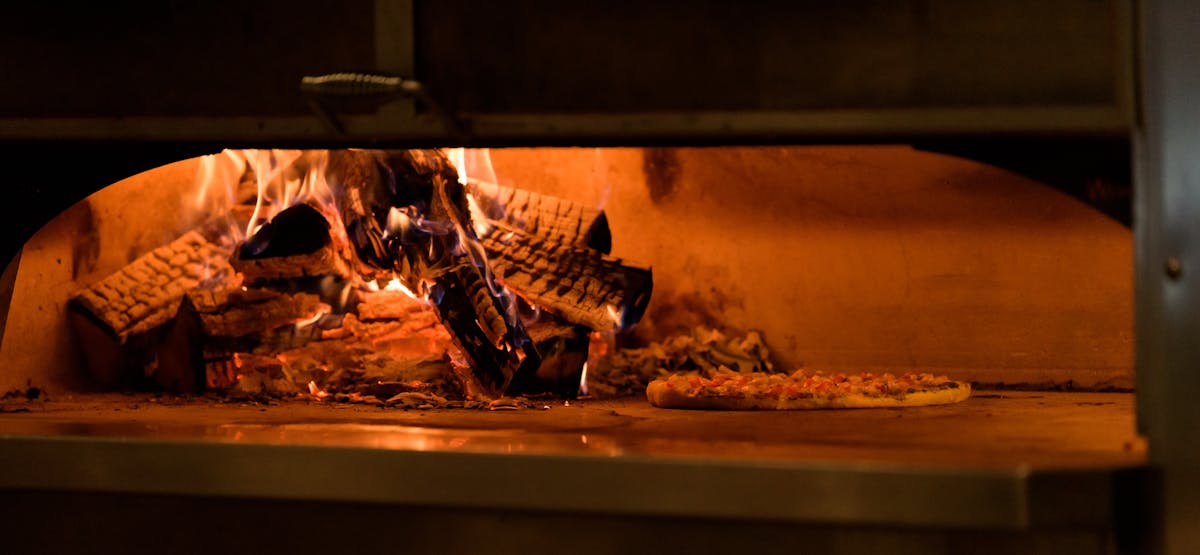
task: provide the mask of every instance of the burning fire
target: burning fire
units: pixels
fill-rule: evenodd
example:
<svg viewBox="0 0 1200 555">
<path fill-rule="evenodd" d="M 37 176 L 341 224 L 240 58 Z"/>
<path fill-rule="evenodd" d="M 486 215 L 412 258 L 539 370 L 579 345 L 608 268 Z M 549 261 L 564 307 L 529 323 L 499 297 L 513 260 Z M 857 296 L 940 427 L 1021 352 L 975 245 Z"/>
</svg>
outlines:
<svg viewBox="0 0 1200 555">
<path fill-rule="evenodd" d="M 624 312 L 611 305 L 605 307 L 609 317 L 613 322 L 616 328 L 622 328 L 624 320 Z"/>
<path fill-rule="evenodd" d="M 474 195 L 468 191 L 466 197 L 470 213 L 469 215 L 476 235 L 482 237 L 491 233 L 493 227 Z M 462 185 L 466 186 L 471 184 L 472 178 L 470 174 L 475 173 L 469 169 L 467 149 L 463 148 L 454 148 L 447 151 L 447 157 L 457 170 L 458 182 Z M 490 181 L 494 182 L 490 157 L 487 149 L 472 150 L 471 162 L 485 173 L 489 174 Z"/>
<path fill-rule="evenodd" d="M 478 236 L 482 237 L 491 233 L 493 226 L 489 223 L 487 218 L 473 194 L 467 192 L 466 197 L 470 211 L 471 220 L 475 231 Z"/>
<path fill-rule="evenodd" d="M 392 278 L 383 289 L 385 291 L 401 292 L 411 298 L 427 302 L 428 298 L 423 298 L 412 291 L 408 287 L 403 284 L 399 278 Z"/>
<path fill-rule="evenodd" d="M 257 201 L 252 215 L 247 223 L 246 235 L 250 236 L 260 226 L 259 221 L 268 221 L 282 210 L 300 203 L 311 201 L 319 207 L 332 204 L 333 196 L 325 177 L 328 160 L 328 151 L 268 150 L 244 150 L 247 167 L 252 170 L 257 181 Z"/>
<path fill-rule="evenodd" d="M 318 387 L 315 381 L 309 381 L 307 385 L 309 393 L 312 397 L 318 400 L 324 400 L 325 398 L 329 397 L 329 393 L 325 391 Z"/>
<path fill-rule="evenodd" d="M 312 206 L 328 219 L 335 240 L 342 245 L 350 245 L 338 205 L 341 184 L 329 183 L 330 152 L 323 150 L 226 150 L 221 153 L 202 157 L 197 176 L 200 185 L 195 207 L 213 214 L 227 214 L 231 219 L 226 242 L 236 244 L 254 235 L 283 210 L 301 204 Z M 485 265 L 486 257 L 470 236 L 456 229 L 453 222 L 427 219 L 421 206 L 390 206 L 384 223 L 383 240 L 398 238 L 403 244 L 415 236 L 459 234 L 456 250 L 473 258 L 477 266 Z M 454 148 L 443 151 L 456 170 L 458 183 L 465 185 L 476 178 L 495 179 L 487 149 Z M 466 200 L 471 229 L 477 237 L 491 234 L 493 227 L 474 195 L 467 193 Z M 231 209 L 249 194 L 253 194 L 253 209 L 248 213 Z M 415 284 L 409 284 L 406 289 L 416 289 Z"/>
<path fill-rule="evenodd" d="M 294 324 L 296 331 L 300 331 L 309 327 L 317 323 L 326 313 L 322 311 L 319 311 L 312 316 L 299 321 Z"/>
<path fill-rule="evenodd" d="M 526 328 L 539 325 L 538 314 L 595 329 L 621 328 L 627 317 L 636 320 L 640 311 L 610 304 L 624 301 L 601 291 L 616 289 L 595 275 L 624 278 L 619 261 L 606 258 L 608 248 L 558 237 L 564 234 L 540 231 L 537 221 L 555 220 L 555 211 L 573 204 L 528 191 L 507 215 L 502 202 L 521 190 L 498 186 L 487 150 L 458 148 L 439 151 L 228 150 L 203 158 L 198 177 L 202 186 L 196 205 L 224 217 L 220 242 L 235 249 L 229 260 L 250 289 L 240 288 L 251 297 L 272 289 L 275 294 L 316 296 L 324 309 L 298 311 L 288 316 L 297 341 L 324 336 L 350 313 L 359 319 L 370 302 L 400 302 L 375 293 L 399 293 L 432 307 L 460 352 L 488 393 L 503 392 L 519 369 L 536 368 L 542 356 Z M 566 299 L 567 292 L 545 293 L 533 282 L 549 279 L 554 289 L 600 297 L 582 310 L 574 310 L 584 297 Z M 314 381 L 307 383 L 309 394 L 319 400 L 331 395 Z M 577 224 L 580 237 L 592 228 L 585 211 Z M 578 380 L 578 391 L 588 395 L 586 363 Z M 555 273 L 556 266 L 578 268 L 581 274 Z M 582 262 L 564 263 L 561 252 L 570 252 Z M 380 322 L 379 311 L 359 321 Z M 582 278 L 595 257 L 595 271 Z M 562 384 L 573 390 L 574 375 Z"/>
</svg>

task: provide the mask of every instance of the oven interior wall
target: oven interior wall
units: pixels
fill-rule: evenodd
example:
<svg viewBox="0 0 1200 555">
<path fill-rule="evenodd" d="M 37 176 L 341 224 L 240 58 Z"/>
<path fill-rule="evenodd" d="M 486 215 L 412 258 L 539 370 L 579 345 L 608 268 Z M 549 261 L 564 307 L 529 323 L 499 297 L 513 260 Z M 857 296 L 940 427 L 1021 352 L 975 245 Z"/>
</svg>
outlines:
<svg viewBox="0 0 1200 555">
<path fill-rule="evenodd" d="M 198 159 L 189 159 L 162 166 L 122 180 L 95 193 L 73 205 L 38 231 L 21 250 L 10 308 L 7 312 L 0 352 L 0 389 L 6 390 L 29 385 L 74 390 L 88 387 L 83 370 L 82 352 L 74 342 L 66 316 L 66 307 L 72 295 L 88 284 L 101 280 L 147 252 L 167 243 L 205 220 L 210 196 L 201 196 L 197 179 L 199 166 Z"/>
<path fill-rule="evenodd" d="M 1085 205 L 1033 180 L 970 160 L 917 151 L 905 146 L 837 146 L 631 149 L 504 149 L 491 152 L 500 182 L 604 206 L 613 228 L 614 253 L 655 265 L 655 297 L 639 334 L 651 340 L 688 323 L 762 330 L 780 364 L 847 371 L 862 369 L 932 369 L 983 382 L 1130 387 L 1132 383 L 1132 258 L 1130 230 Z"/>
<path fill-rule="evenodd" d="M 1128 387 L 1132 384 L 1131 232 L 1093 209 L 1040 183 L 987 165 L 901 146 L 841 146 L 833 147 L 585 148 L 493 149 L 491 154 L 498 182 L 606 208 L 616 255 L 654 268 L 656 284 L 650 311 L 632 339 L 649 342 L 692 325 L 761 330 L 779 365 L 841 371 L 922 369 L 986 383 Z M 63 315 L 68 296 L 199 223 L 205 214 L 197 209 L 196 160 L 187 160 L 129 178 L 76 205 L 38 233 L 24 248 L 0 352 L 0 386 L 81 387 L 79 360 Z"/>
</svg>

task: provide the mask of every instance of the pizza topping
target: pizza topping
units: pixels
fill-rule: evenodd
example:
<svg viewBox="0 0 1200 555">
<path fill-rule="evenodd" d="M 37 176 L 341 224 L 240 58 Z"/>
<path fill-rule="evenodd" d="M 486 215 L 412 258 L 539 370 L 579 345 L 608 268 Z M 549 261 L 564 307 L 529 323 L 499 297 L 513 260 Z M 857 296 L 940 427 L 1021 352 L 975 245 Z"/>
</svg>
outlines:
<svg viewBox="0 0 1200 555">
<path fill-rule="evenodd" d="M 971 387 L 964 383 L 956 382 L 945 376 L 937 376 L 923 372 L 907 372 L 898 376 L 888 371 L 881 375 L 865 372 L 855 375 L 836 374 L 828 375 L 821 371 L 809 372 L 798 370 L 790 375 L 759 372 L 737 372 L 723 368 L 706 377 L 694 372 L 678 374 L 654 382 L 677 394 L 697 399 L 707 399 L 706 403 L 719 407 L 723 404 L 744 405 L 760 408 L 794 405 L 808 407 L 865 406 L 901 406 L 953 402 L 966 399 Z M 937 398 L 950 401 L 929 400 L 928 394 L 963 388 L 963 393 L 936 394 Z M 914 402 L 906 400 L 915 394 L 927 394 Z M 847 399 L 855 399 L 852 405 L 847 405 Z"/>
</svg>

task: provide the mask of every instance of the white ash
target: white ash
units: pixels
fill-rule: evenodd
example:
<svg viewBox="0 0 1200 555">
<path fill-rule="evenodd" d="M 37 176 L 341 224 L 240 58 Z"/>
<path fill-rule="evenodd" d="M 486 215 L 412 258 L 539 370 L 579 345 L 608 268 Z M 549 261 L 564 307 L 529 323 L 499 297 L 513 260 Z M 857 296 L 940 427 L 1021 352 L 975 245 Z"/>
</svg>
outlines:
<svg viewBox="0 0 1200 555">
<path fill-rule="evenodd" d="M 598 398 L 641 395 L 650 381 L 676 372 L 695 371 L 707 376 L 722 367 L 739 372 L 772 372 L 773 368 L 765 342 L 757 331 L 749 331 L 743 335 L 729 334 L 704 326 L 698 326 L 685 332 L 638 349 L 618 349 L 610 355 L 597 358 L 594 368 L 589 367 L 588 382 L 589 393 Z"/>
</svg>

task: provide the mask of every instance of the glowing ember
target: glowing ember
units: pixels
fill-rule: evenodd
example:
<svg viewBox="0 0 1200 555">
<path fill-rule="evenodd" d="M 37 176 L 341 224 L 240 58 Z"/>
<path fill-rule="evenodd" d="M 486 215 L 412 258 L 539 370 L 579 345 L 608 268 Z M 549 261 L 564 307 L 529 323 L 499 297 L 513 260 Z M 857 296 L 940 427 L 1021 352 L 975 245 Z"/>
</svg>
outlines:
<svg viewBox="0 0 1200 555">
<path fill-rule="evenodd" d="M 473 194 L 468 193 L 466 196 L 468 203 L 472 225 L 478 237 L 483 237 L 491 233 L 493 227 L 489 222 L 485 214 L 475 198 Z"/>
<path fill-rule="evenodd" d="M 429 299 L 420 297 L 412 291 L 399 280 L 399 278 L 392 278 L 383 289 L 385 291 L 400 292 L 411 298 L 422 301 L 426 301 Z"/>
<path fill-rule="evenodd" d="M 621 328 L 624 316 L 623 309 L 619 310 L 612 305 L 607 305 L 606 308 L 607 314 L 614 323 L 617 328 Z"/>
<path fill-rule="evenodd" d="M 316 385 L 315 381 L 309 381 L 307 385 L 310 395 L 318 400 L 322 400 L 328 397 L 329 393 L 321 389 Z"/>
<path fill-rule="evenodd" d="M 462 148 L 447 149 L 446 154 L 450 162 L 457 170 L 458 180 L 460 184 L 467 184 L 466 149 Z"/>
<path fill-rule="evenodd" d="M 412 219 L 404 212 L 398 208 L 390 208 L 387 216 L 386 227 L 384 231 L 384 238 L 398 234 L 403 235 L 403 233 L 413 227 Z"/>
<path fill-rule="evenodd" d="M 323 312 L 317 312 L 314 316 L 299 321 L 294 324 L 296 330 L 299 331 L 309 327 L 315 324 L 321 317 L 326 314 Z"/>
<path fill-rule="evenodd" d="M 482 237 L 491 233 L 492 227 L 474 195 L 468 193 L 466 197 L 470 214 L 469 214 L 472 226 L 478 237 Z M 447 157 L 456 170 L 459 184 L 468 185 L 470 180 L 468 165 L 467 149 L 461 148 L 453 148 L 446 151 Z M 491 173 L 490 157 L 487 150 L 472 149 L 471 159 L 477 167 L 481 166 L 484 173 Z M 493 180 L 495 176 L 488 176 Z"/>
</svg>

